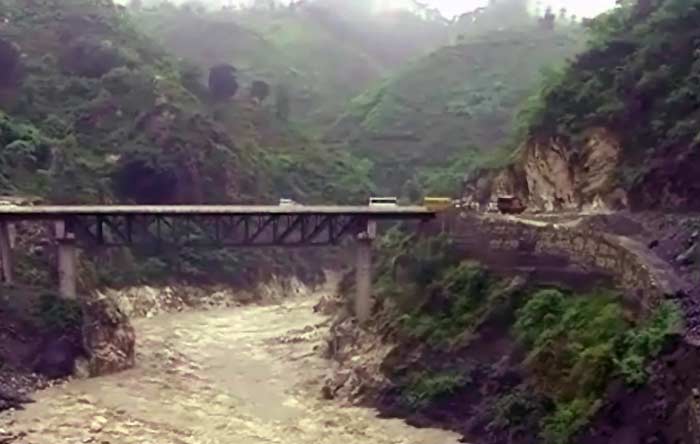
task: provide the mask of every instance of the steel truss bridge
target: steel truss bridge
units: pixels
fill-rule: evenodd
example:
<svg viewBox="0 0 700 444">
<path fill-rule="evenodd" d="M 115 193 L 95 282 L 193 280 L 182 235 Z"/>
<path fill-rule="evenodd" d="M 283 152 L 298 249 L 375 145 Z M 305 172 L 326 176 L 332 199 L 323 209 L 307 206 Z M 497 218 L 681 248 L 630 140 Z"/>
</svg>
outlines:
<svg viewBox="0 0 700 444">
<path fill-rule="evenodd" d="M 74 236 L 79 243 L 94 246 L 112 247 L 151 244 L 166 244 L 184 246 L 261 247 L 303 247 L 336 245 L 344 238 L 366 233 L 372 222 L 387 221 L 426 221 L 435 217 L 436 212 L 424 207 L 406 206 L 239 206 L 213 205 L 190 206 L 177 205 L 173 206 L 0 206 L 0 222 L 7 223 L 38 221 L 50 221 L 59 222 L 65 235 Z M 66 237 L 61 234 L 56 234 L 60 238 Z"/>
<path fill-rule="evenodd" d="M 302 247 L 336 245 L 344 238 L 355 237 L 356 241 L 356 281 L 355 314 L 362 323 L 370 318 L 373 304 L 371 295 L 372 277 L 371 244 L 376 232 L 377 221 L 427 221 L 435 217 L 437 212 L 424 207 L 378 206 L 207 206 L 36 206 L 0 205 L 0 259 L 4 284 L 14 284 L 13 269 L 14 224 L 34 221 L 54 223 L 57 248 L 57 263 L 60 295 L 68 299 L 77 297 L 78 256 L 76 250 L 78 243 L 85 247 L 102 247 L 152 244 L 173 246 Z"/>
</svg>

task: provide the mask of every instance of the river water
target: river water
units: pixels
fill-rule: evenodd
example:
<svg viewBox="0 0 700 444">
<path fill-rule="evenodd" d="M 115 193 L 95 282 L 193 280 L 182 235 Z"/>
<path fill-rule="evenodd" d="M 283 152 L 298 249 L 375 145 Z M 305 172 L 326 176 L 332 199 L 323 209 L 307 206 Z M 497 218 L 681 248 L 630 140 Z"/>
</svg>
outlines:
<svg viewBox="0 0 700 444">
<path fill-rule="evenodd" d="M 276 306 L 253 306 L 228 310 L 171 314 L 135 321 L 138 343 L 138 368 L 120 374 L 96 379 L 74 381 L 39 393 L 36 403 L 10 417 L 1 417 L 2 427 L 25 435 L 18 442 L 24 444 L 98 443 L 103 444 L 374 444 L 453 444 L 459 442 L 457 436 L 444 431 L 413 428 L 398 420 L 379 419 L 371 409 L 344 407 L 319 398 L 319 385 L 329 366 L 314 349 L 321 343 L 327 319 L 312 310 L 316 298 L 290 299 Z"/>
</svg>

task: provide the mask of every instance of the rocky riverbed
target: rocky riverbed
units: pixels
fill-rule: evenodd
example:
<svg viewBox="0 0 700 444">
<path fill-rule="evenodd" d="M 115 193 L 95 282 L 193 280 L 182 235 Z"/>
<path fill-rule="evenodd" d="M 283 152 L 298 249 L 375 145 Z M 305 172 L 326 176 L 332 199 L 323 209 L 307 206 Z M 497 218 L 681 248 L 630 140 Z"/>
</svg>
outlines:
<svg viewBox="0 0 700 444">
<path fill-rule="evenodd" d="M 0 441 L 25 444 L 88 443 L 113 444 L 149 443 L 186 444 L 338 443 L 393 444 L 451 444 L 459 442 L 457 436 L 444 431 L 412 428 L 399 420 L 378 419 L 372 410 L 338 405 L 321 399 L 320 389 L 329 364 L 318 353 L 329 320 L 312 310 L 320 295 L 314 298 L 296 297 L 275 305 L 170 314 L 134 321 L 138 340 L 136 369 L 102 378 L 71 381 L 38 393 L 35 403 L 27 405 L 24 411 L 4 413 L 0 418 Z"/>
</svg>

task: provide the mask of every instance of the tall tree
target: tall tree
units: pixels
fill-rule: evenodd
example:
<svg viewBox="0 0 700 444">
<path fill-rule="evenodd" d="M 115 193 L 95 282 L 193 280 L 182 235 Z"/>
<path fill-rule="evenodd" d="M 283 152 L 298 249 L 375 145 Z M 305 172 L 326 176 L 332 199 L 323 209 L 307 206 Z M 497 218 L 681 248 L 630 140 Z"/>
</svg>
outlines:
<svg viewBox="0 0 700 444">
<path fill-rule="evenodd" d="M 217 100 L 224 100 L 234 97 L 238 89 L 238 84 L 236 76 L 236 69 L 232 66 L 228 64 L 223 64 L 212 67 L 210 70 L 209 77 L 209 88 L 213 98 Z"/>
<path fill-rule="evenodd" d="M 261 80 L 257 80 L 252 83 L 250 93 L 251 97 L 256 99 L 261 102 L 262 102 L 268 97 L 270 92 L 270 88 L 269 84 Z"/>
<path fill-rule="evenodd" d="M 546 10 L 544 16 L 540 20 L 540 24 L 543 29 L 549 30 L 553 30 L 555 26 L 556 17 L 550 5 Z"/>
<path fill-rule="evenodd" d="M 279 85 L 276 89 L 275 102 L 276 110 L 276 114 L 279 119 L 283 121 L 288 121 L 290 116 L 291 109 L 289 92 L 286 85 Z"/>
</svg>

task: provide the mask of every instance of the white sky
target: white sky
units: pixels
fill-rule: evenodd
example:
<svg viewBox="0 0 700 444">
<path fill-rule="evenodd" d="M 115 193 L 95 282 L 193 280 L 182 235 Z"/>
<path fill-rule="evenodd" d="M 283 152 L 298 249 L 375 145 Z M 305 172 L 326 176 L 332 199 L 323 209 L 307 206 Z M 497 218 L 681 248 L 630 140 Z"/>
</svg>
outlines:
<svg viewBox="0 0 700 444">
<path fill-rule="evenodd" d="M 551 6 L 556 12 L 562 7 L 566 7 L 570 14 L 575 14 L 580 17 L 591 17 L 603 12 L 611 8 L 615 5 L 615 0 L 539 0 L 542 7 Z M 450 18 L 455 15 L 470 11 L 487 4 L 489 0 L 420 0 L 421 2 L 430 4 L 439 9 L 445 17 Z M 406 5 L 407 0 L 376 0 L 376 5 L 380 5 L 384 8 L 401 7 Z M 233 3 L 246 4 L 253 0 L 201 0 L 205 3 L 217 6 Z M 126 4 L 129 0 L 117 0 L 117 2 Z M 179 4 L 186 0 L 174 0 Z M 534 5 L 538 0 L 529 0 Z M 290 0 L 280 0 L 284 4 Z M 351 2 L 354 0 L 347 0 L 346 1 Z"/>
<path fill-rule="evenodd" d="M 562 7 L 566 7 L 571 14 L 575 14 L 581 17 L 591 17 L 601 13 L 611 8 L 615 5 L 615 0 L 540 0 L 543 8 L 551 5 L 556 12 Z M 473 10 L 477 8 L 488 4 L 488 0 L 422 0 L 422 2 L 430 4 L 439 9 L 448 18 L 461 13 Z M 399 6 L 404 0 L 383 0 L 387 3 Z M 537 0 L 530 0 L 534 3 Z"/>
</svg>

